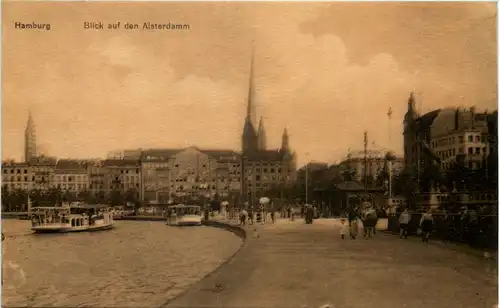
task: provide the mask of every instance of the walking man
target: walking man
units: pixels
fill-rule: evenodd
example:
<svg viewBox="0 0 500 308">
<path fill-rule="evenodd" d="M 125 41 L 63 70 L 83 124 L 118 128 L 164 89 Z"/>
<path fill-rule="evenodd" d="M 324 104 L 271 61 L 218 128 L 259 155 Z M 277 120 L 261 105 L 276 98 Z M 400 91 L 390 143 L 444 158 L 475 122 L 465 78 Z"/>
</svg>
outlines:
<svg viewBox="0 0 500 308">
<path fill-rule="evenodd" d="M 404 238 L 407 239 L 408 235 L 408 231 L 409 223 L 411 219 L 411 215 L 408 213 L 408 209 L 405 209 L 399 218 L 400 228 L 400 238 Z"/>
</svg>

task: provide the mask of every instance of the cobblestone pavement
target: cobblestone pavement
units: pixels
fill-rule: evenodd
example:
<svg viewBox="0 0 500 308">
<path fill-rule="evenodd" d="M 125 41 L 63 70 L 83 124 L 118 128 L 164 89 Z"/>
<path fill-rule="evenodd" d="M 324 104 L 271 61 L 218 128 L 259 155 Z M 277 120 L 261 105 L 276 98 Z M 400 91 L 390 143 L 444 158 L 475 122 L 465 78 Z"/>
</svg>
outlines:
<svg viewBox="0 0 500 308">
<path fill-rule="evenodd" d="M 269 224 L 248 226 L 248 241 L 236 257 L 214 274 L 197 284 L 185 294 L 167 306 L 170 307 L 226 307 L 230 308 L 299 307 L 321 307 L 326 304 L 335 307 L 357 308 L 376 307 L 390 308 L 403 307 L 409 308 L 416 307 L 494 307 L 497 303 L 497 286 L 496 263 L 439 246 L 426 244 L 415 240 L 403 240 L 396 236 L 378 232 L 373 239 L 340 240 L 338 223 L 324 221 L 306 226 L 301 220 L 293 222 L 281 221 L 274 225 Z"/>
</svg>

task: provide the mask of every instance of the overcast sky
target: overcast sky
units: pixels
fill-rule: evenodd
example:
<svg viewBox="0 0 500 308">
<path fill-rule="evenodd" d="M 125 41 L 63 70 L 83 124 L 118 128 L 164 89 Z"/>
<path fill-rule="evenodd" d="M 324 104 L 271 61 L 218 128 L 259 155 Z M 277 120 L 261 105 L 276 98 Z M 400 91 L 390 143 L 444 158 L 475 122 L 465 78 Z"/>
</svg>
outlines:
<svg viewBox="0 0 500 308">
<path fill-rule="evenodd" d="M 402 153 L 402 123 L 410 90 L 416 91 L 417 105 L 422 113 L 434 109 L 453 106 L 475 106 L 480 110 L 497 108 L 496 3 L 253 3 L 88 3 L 9 3 L 3 2 L 2 111 L 2 158 L 23 158 L 24 132 L 29 109 L 36 123 L 38 142 L 42 151 L 60 157 L 103 157 L 107 151 L 123 148 L 181 147 L 193 145 L 203 148 L 240 149 L 249 83 L 249 71 L 252 41 L 255 45 L 256 118 L 263 117 L 270 148 L 279 148 L 284 127 L 289 129 L 291 146 L 297 151 L 300 165 L 308 159 L 331 162 L 342 159 L 349 149 L 363 149 L 363 130 L 368 130 L 370 142 L 374 141 L 380 146 Z M 144 23 L 142 22 L 190 24 L 189 31 L 142 30 L 96 31 L 82 29 L 85 21 Z M 14 30 L 14 22 L 32 23 L 51 23 L 51 31 Z M 390 124 L 387 115 L 389 107 L 394 111 Z"/>
</svg>

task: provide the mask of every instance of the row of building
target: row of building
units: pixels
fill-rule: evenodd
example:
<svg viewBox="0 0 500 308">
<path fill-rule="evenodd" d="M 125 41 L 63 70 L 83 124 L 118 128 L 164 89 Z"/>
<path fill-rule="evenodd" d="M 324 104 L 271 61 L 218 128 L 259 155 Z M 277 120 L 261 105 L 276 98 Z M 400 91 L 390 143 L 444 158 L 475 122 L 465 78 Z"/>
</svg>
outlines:
<svg viewBox="0 0 500 308">
<path fill-rule="evenodd" d="M 76 193 L 87 191 L 96 196 L 103 193 L 108 194 L 112 191 L 135 191 L 137 199 L 162 202 L 178 197 L 186 197 L 203 196 L 211 199 L 217 196 L 222 198 L 242 194 L 244 186 L 250 195 L 260 196 L 267 190 L 282 184 L 292 184 L 295 179 L 295 167 L 283 159 L 283 153 L 279 151 L 268 151 L 257 156 L 245 156 L 230 150 L 207 150 L 191 147 L 183 149 L 148 149 L 135 151 L 135 157 L 129 156 L 118 159 L 93 160 L 45 159 L 41 158 L 35 161 L 20 163 L 5 161 L 2 167 L 2 181 L 3 189 L 10 191 L 17 189 L 48 191 L 51 187 Z"/>
</svg>

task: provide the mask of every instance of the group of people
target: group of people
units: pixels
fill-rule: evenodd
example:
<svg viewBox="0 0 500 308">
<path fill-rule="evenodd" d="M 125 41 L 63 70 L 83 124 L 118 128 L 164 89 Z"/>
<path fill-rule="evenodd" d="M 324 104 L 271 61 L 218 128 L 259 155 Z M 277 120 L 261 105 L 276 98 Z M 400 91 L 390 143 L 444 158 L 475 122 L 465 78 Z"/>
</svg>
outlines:
<svg viewBox="0 0 500 308">
<path fill-rule="evenodd" d="M 428 242 L 433 229 L 434 224 L 434 220 L 432 214 L 431 209 L 429 209 L 423 213 L 419 222 L 419 228 L 417 232 L 422 236 L 422 242 Z M 408 239 L 408 232 L 411 219 L 411 215 L 406 208 L 401 214 L 399 218 L 400 232 L 400 238 Z"/>
<path fill-rule="evenodd" d="M 359 233 L 362 232 L 364 237 L 367 239 L 373 237 L 376 232 L 376 225 L 378 221 L 378 216 L 374 208 L 369 203 L 365 203 L 358 207 L 352 207 L 348 210 L 347 217 L 347 223 L 345 218 L 341 218 L 341 229 L 340 231 L 341 239 L 345 239 L 348 235 L 352 239 L 356 239 Z"/>
<path fill-rule="evenodd" d="M 260 222 L 267 222 L 267 219 L 270 213 L 271 222 L 274 224 L 276 219 L 275 215 L 275 211 L 273 209 L 269 210 L 261 208 L 257 211 L 255 211 L 253 207 L 249 206 L 248 207 L 244 207 L 240 210 L 239 217 L 240 226 L 244 226 L 248 223 L 253 225 L 254 224 L 255 216 L 260 215 Z"/>
</svg>

